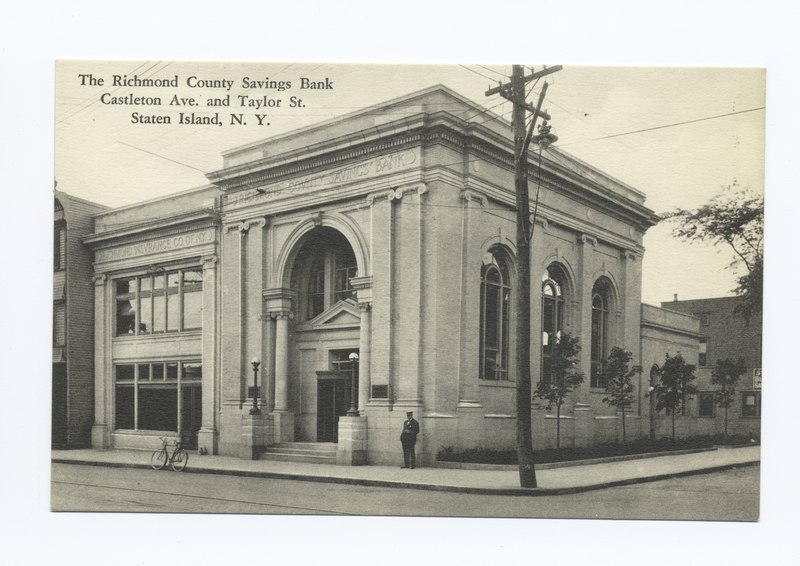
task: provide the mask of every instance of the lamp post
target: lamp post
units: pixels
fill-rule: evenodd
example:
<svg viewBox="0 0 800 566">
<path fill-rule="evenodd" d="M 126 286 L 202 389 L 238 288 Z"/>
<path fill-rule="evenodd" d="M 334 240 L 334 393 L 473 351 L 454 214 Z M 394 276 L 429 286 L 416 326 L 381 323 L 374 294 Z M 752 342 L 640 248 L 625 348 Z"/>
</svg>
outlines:
<svg viewBox="0 0 800 566">
<path fill-rule="evenodd" d="M 258 406 L 258 369 L 261 363 L 260 359 L 258 357 L 254 357 L 252 361 L 253 371 L 254 376 L 253 397 L 253 405 L 249 413 L 251 415 L 261 415 L 261 411 Z"/>
<path fill-rule="evenodd" d="M 359 416 L 357 404 L 358 403 L 357 378 L 357 364 L 360 356 L 354 352 L 348 356 L 351 366 L 351 403 L 350 408 L 347 412 L 347 416 L 351 417 L 355 417 Z"/>
</svg>

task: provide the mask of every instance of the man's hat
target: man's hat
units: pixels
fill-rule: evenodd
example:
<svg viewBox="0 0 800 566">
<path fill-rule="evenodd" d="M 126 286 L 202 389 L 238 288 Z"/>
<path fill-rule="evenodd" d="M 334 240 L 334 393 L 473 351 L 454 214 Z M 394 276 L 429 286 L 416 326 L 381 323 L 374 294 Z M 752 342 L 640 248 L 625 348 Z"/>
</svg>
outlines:
<svg viewBox="0 0 800 566">
<path fill-rule="evenodd" d="M 413 412 L 411 411 L 407 411 L 406 414 L 409 415 L 413 415 Z"/>
</svg>

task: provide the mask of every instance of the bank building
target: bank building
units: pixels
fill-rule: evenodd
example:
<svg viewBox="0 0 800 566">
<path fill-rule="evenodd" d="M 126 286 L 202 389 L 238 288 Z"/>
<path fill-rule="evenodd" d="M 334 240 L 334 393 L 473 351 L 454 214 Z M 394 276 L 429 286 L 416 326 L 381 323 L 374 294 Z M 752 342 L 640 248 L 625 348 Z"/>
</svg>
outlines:
<svg viewBox="0 0 800 566">
<path fill-rule="evenodd" d="M 257 459 L 267 452 L 306 450 L 342 464 L 394 464 L 402 462 L 399 437 L 406 411 L 413 411 L 421 426 L 416 452 L 422 465 L 431 465 L 442 447 L 511 449 L 516 445 L 514 348 L 516 246 L 512 135 L 508 123 L 446 87 L 437 86 L 328 121 L 224 152 L 222 169 L 208 174 L 209 185 L 94 215 L 94 230 L 82 239 L 93 255 L 94 313 L 94 400 L 91 446 L 98 448 L 152 448 L 164 434 L 178 436 L 200 452 Z M 603 402 L 602 364 L 613 345 L 633 352 L 635 364 L 683 348 L 688 359 L 697 356 L 698 319 L 641 304 L 642 239 L 658 218 L 644 204 L 645 194 L 552 146 L 541 154 L 530 149 L 531 197 L 538 193 L 531 257 L 532 382 L 547 379 L 551 346 L 564 331 L 581 339 L 580 369 L 587 378 L 562 407 L 561 445 L 585 446 L 619 439 L 620 414 Z M 635 401 L 628 414 L 628 438 L 648 435 L 652 418 L 646 373 L 635 382 Z M 555 415 L 532 399 L 535 448 L 555 445 Z"/>
</svg>

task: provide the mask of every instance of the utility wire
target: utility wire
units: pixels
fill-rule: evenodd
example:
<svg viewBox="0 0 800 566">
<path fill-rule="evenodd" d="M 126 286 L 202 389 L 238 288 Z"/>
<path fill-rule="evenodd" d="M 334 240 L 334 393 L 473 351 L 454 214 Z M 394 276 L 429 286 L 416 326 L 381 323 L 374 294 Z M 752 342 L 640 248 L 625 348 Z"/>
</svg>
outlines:
<svg viewBox="0 0 800 566">
<path fill-rule="evenodd" d="M 595 138 L 586 141 L 597 141 L 651 131 L 679 126 L 731 116 L 741 114 L 757 111 L 766 109 L 763 106 L 750 109 L 711 116 L 685 121 L 631 131 Z M 581 142 L 580 141 L 567 144 L 561 144 L 561 147 Z"/>
</svg>

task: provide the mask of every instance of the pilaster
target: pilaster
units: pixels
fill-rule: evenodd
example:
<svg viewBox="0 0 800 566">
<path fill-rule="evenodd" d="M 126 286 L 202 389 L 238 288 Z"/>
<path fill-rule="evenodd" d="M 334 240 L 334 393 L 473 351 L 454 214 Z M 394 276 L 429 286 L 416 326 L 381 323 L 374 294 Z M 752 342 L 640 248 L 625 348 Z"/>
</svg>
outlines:
<svg viewBox="0 0 800 566">
<path fill-rule="evenodd" d="M 394 228 L 392 202 L 394 191 L 389 190 L 370 194 L 367 198 L 367 202 L 370 206 L 370 263 L 374 280 L 371 294 L 382 298 L 380 302 L 373 305 L 371 311 L 371 330 L 370 404 L 391 404 L 392 394 L 392 376 L 393 328 L 392 322 L 393 304 L 393 262 L 394 246 L 393 232 Z"/>
<path fill-rule="evenodd" d="M 198 448 L 203 449 L 209 454 L 216 454 L 218 450 L 218 425 L 216 421 L 216 414 L 219 401 L 217 397 L 217 341 L 218 337 L 217 330 L 218 319 L 217 300 L 217 283 L 216 279 L 218 258 L 215 254 L 202 257 L 203 272 L 202 321 L 202 362 L 203 366 L 202 377 L 202 420 L 201 427 L 198 433 Z"/>
<path fill-rule="evenodd" d="M 597 245 L 597 238 L 587 234 L 581 234 L 578 239 L 579 255 L 579 274 L 576 291 L 576 297 L 578 302 L 579 314 L 575 327 L 580 329 L 580 343 L 582 347 L 580 359 L 580 371 L 585 375 L 585 381 L 576 391 L 576 403 L 589 406 L 590 400 L 591 352 L 592 289 L 593 285 L 592 277 L 594 260 L 594 249 Z"/>
<path fill-rule="evenodd" d="M 110 401 L 113 384 L 113 377 L 108 371 L 111 365 L 109 358 L 108 343 L 110 330 L 108 303 L 107 299 L 109 292 L 107 275 L 99 272 L 92 277 L 95 295 L 94 322 L 94 342 L 95 346 L 94 357 L 94 422 L 91 433 L 92 447 L 98 449 L 108 449 L 111 444 Z"/>
<path fill-rule="evenodd" d="M 467 188 L 461 194 L 463 205 L 462 211 L 461 266 L 461 303 L 459 315 L 459 330 L 458 407 L 459 413 L 465 410 L 475 414 L 471 421 L 476 426 L 480 426 L 478 418 L 481 408 L 478 376 L 480 371 L 476 364 L 479 341 L 475 331 L 480 315 L 479 311 L 480 303 L 478 279 L 476 277 L 479 257 L 474 257 L 474 252 L 481 248 L 477 236 L 483 209 L 487 206 L 488 200 L 484 194 Z"/>
</svg>

